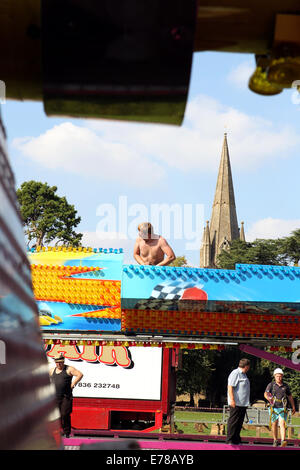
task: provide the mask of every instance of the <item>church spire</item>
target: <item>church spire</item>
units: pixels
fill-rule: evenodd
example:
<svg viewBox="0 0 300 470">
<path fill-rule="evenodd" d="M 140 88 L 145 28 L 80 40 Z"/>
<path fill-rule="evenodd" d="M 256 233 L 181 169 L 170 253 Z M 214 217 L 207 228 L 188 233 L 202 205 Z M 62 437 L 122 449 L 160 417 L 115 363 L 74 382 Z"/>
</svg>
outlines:
<svg viewBox="0 0 300 470">
<path fill-rule="evenodd" d="M 245 237 L 244 226 L 244 222 L 241 222 L 240 235 L 240 239 L 241 241 L 245 241 Z"/>
<path fill-rule="evenodd" d="M 201 268 L 205 268 L 210 267 L 211 262 L 210 243 L 209 222 L 209 221 L 206 222 L 206 226 L 204 229 L 202 242 L 202 246 L 200 250 L 200 266 Z"/>
<path fill-rule="evenodd" d="M 235 201 L 231 168 L 228 148 L 227 137 L 227 133 L 225 133 L 224 138 L 218 176 L 215 194 L 210 225 L 211 259 L 212 265 L 216 265 L 217 256 L 222 251 L 220 250 L 228 248 L 232 240 L 237 239 L 240 237 L 236 211 Z"/>
</svg>

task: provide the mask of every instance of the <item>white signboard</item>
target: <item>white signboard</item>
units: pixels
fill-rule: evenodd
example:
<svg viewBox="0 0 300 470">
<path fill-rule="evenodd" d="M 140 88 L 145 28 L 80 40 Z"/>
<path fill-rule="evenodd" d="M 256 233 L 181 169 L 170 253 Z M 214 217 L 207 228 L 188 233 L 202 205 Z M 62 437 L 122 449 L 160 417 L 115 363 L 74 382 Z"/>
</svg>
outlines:
<svg viewBox="0 0 300 470">
<path fill-rule="evenodd" d="M 56 367 L 53 358 L 62 353 L 65 357 L 65 364 L 72 366 L 79 370 L 83 373 L 83 377 L 80 383 L 73 389 L 73 397 L 121 399 L 156 400 L 161 400 L 162 360 L 162 349 L 154 347 L 126 347 L 118 346 L 114 347 L 74 346 L 54 346 L 47 352 L 50 368 Z"/>
</svg>

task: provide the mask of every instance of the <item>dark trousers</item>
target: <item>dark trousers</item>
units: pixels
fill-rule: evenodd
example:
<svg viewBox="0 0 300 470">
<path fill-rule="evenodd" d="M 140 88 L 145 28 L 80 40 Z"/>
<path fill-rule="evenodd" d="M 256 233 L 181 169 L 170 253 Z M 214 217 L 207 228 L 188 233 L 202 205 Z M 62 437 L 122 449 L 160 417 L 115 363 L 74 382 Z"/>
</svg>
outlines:
<svg viewBox="0 0 300 470">
<path fill-rule="evenodd" d="M 57 397 L 57 402 L 60 413 L 61 422 L 61 426 L 64 434 L 68 436 L 70 435 L 71 431 L 71 421 L 72 405 L 73 401 L 72 397 L 69 397 L 65 396 L 63 397 Z"/>
<path fill-rule="evenodd" d="M 226 442 L 228 443 L 239 444 L 241 441 L 240 434 L 244 420 L 244 419 L 246 412 L 247 407 L 234 406 L 236 407 L 230 407 L 229 416 L 227 426 L 227 437 Z"/>
</svg>

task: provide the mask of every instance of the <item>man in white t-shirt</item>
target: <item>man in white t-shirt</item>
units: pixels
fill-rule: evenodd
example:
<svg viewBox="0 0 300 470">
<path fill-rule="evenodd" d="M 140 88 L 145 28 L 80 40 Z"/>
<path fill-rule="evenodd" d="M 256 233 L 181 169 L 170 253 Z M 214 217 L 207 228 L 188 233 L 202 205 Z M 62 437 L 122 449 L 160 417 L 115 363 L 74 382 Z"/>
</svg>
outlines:
<svg viewBox="0 0 300 470">
<path fill-rule="evenodd" d="M 228 404 L 230 408 L 227 426 L 227 437 L 226 442 L 229 444 L 240 444 L 241 441 L 240 434 L 246 412 L 246 410 L 250 403 L 250 383 L 246 374 L 250 367 L 250 361 L 247 359 L 241 359 L 238 368 L 232 371 L 228 378 Z"/>
</svg>

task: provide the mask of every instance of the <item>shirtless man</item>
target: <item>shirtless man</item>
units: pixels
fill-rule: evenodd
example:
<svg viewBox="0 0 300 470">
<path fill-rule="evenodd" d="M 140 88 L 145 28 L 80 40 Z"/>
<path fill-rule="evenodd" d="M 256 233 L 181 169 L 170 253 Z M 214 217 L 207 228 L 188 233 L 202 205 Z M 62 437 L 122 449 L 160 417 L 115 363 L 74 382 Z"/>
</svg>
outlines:
<svg viewBox="0 0 300 470">
<path fill-rule="evenodd" d="M 165 266 L 171 263 L 176 258 L 174 253 L 172 249 L 164 238 L 159 235 L 153 233 L 153 226 L 149 223 L 141 223 L 138 227 L 139 235 L 136 241 L 134 248 L 134 257 L 138 264 L 145 265 L 150 265 Z"/>
</svg>

